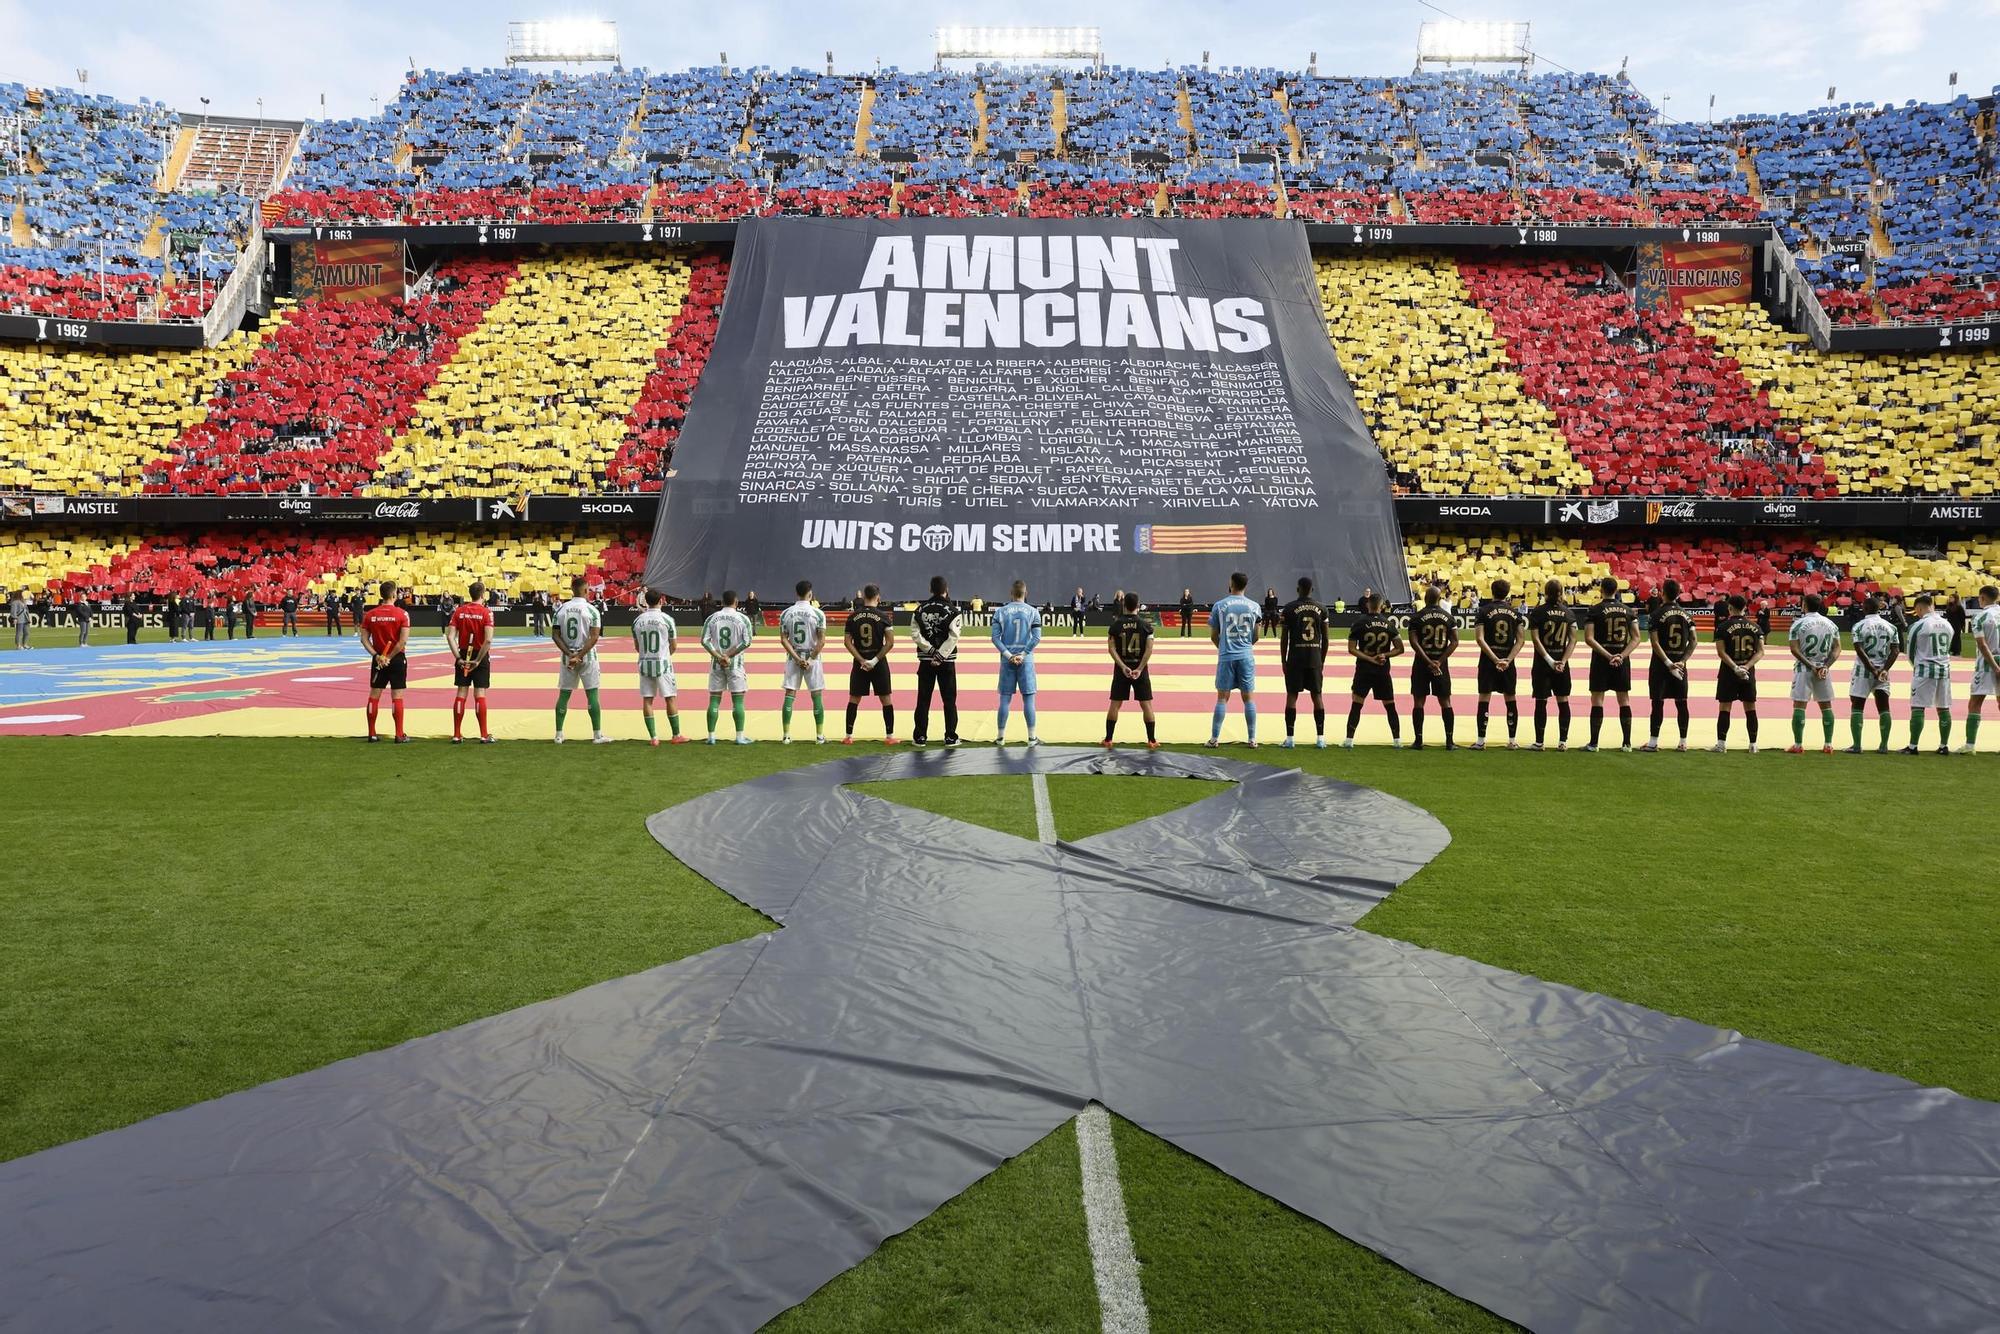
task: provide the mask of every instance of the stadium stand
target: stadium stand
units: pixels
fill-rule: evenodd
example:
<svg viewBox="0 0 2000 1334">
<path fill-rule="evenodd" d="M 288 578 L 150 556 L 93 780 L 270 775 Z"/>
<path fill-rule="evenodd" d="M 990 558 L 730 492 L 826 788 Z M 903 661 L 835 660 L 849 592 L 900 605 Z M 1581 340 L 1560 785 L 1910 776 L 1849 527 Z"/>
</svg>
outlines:
<svg viewBox="0 0 2000 1334">
<path fill-rule="evenodd" d="M 595 491 L 627 434 L 627 421 L 689 290 L 689 266 L 685 254 L 646 255 L 608 250 L 525 258 L 508 289 L 464 336 L 413 409 L 409 427 L 383 451 L 373 467 L 371 492 L 389 495 L 518 496 L 525 493 Z"/>
<path fill-rule="evenodd" d="M 1767 397 L 1778 415 L 1813 448 L 1843 493 L 1859 495 L 1990 494 L 2000 473 L 2000 424 L 1991 407 L 2000 397 L 2000 360 L 1992 356 L 1931 354 L 1881 357 L 1816 351 L 1806 337 L 1781 330 L 1761 308 L 1749 304 L 1696 308 L 1692 323 L 1739 367 L 1739 373 Z"/>
<path fill-rule="evenodd" d="M 315 301 L 288 308 L 256 353 L 218 385 L 203 417 L 182 434 L 172 454 L 156 461 L 147 490 L 165 494 L 277 493 L 351 494 L 373 478 L 382 456 L 422 395 L 457 354 L 462 340 L 506 290 L 517 272 L 511 262 L 481 258 L 445 260 L 408 298 L 384 302 Z"/>
<path fill-rule="evenodd" d="M 1329 329 L 1398 490 L 1455 495 L 1545 495 L 1583 492 L 1593 477 L 1571 452 L 1549 407 L 1530 394 L 1487 313 L 1473 303 L 1455 263 L 1447 257 L 1405 255 L 1381 256 L 1321 255 L 1316 269 Z"/>
<path fill-rule="evenodd" d="M 178 117 L 158 102 L 124 103 L 110 97 L 0 83 L 0 312 L 98 319 L 190 319 L 202 314 L 204 294 L 232 270 L 249 226 L 253 200 L 233 189 L 207 188 L 198 193 L 163 193 L 161 187 L 177 135 Z"/>
<path fill-rule="evenodd" d="M 1462 263 L 1466 286 L 1506 341 L 1526 389 L 1552 409 L 1574 454 L 1593 473 L 1595 491 L 1615 494 L 1832 495 L 1834 484 L 1802 449 L 1798 432 L 1782 428 L 1777 411 L 1736 373 L 1736 367 L 1675 313 L 1639 311 L 1614 276 L 1597 263 L 1566 259 Z"/>
<path fill-rule="evenodd" d="M 1568 591 L 1581 591 L 1612 571 L 1579 540 L 1514 530 L 1469 534 L 1444 531 L 1413 530 L 1405 534 L 1405 558 L 1412 582 L 1435 582 L 1457 594 L 1470 588 L 1483 598 L 1496 578 L 1508 578 L 1517 596 L 1534 601 L 1550 578 L 1560 580 Z"/>
<path fill-rule="evenodd" d="M 689 403 L 713 345 L 728 274 L 727 261 L 713 251 L 697 253 L 690 263 L 686 298 L 626 420 L 626 437 L 605 468 L 604 484 L 608 490 L 649 492 L 660 490 Z"/>
<path fill-rule="evenodd" d="M 255 359 L 270 333 L 240 334 L 214 349 L 179 351 L 94 349 L 0 342 L 0 430 L 7 444 L 0 452 L 0 489 L 64 495 L 137 493 L 148 469 L 187 431 L 204 421 L 208 405 L 224 379 Z"/>
</svg>

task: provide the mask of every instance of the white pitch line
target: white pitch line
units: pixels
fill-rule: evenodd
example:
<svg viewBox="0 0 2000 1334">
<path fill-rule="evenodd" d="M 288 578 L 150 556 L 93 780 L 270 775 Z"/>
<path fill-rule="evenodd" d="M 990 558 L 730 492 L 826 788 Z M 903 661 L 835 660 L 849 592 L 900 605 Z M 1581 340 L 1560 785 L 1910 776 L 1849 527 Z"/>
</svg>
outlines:
<svg viewBox="0 0 2000 1334">
<path fill-rule="evenodd" d="M 1120 1183 L 1109 1115 L 1102 1106 L 1092 1101 L 1076 1118 L 1085 1220 L 1104 1334 L 1147 1334 L 1149 1321 Z"/>
<path fill-rule="evenodd" d="M 1075 1119 L 1087 1236 L 1104 1334 L 1147 1334 L 1150 1325 L 1120 1182 L 1109 1114 L 1102 1105 L 1091 1101 Z M 1046 775 L 1036 771 L 1031 778 L 1038 841 L 1053 845 L 1057 840 Z"/>
<path fill-rule="evenodd" d="M 1054 844 L 1057 840 L 1046 775 L 1037 771 L 1031 777 L 1037 835 L 1038 841 L 1044 844 Z"/>
</svg>

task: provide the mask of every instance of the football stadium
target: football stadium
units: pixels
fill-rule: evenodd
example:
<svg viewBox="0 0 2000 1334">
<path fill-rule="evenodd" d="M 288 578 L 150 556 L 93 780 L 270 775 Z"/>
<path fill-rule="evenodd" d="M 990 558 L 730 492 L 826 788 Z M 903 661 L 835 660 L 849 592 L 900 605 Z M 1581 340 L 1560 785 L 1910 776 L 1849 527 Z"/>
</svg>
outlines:
<svg viewBox="0 0 2000 1334">
<path fill-rule="evenodd" d="M 97 77 L 59 35 L 124 13 L 1 18 L 0 208 L 0 764 L 17 849 L 0 880 L 0 1331 L 260 1331 L 1992 1331 L 2000 1328 L 2000 723 L 1980 731 L 2000 684 L 2000 61 L 1992 16 L 1923 96 L 1882 97 L 1940 7 L 1864 6 L 1873 99 L 1795 96 L 1796 61 L 1736 65 L 1740 111 L 1655 88 L 1658 59 L 1572 65 L 1529 19 L 1383 5 L 1415 58 L 1236 64 L 1177 30 L 1173 3 L 1144 22 L 1007 27 L 892 13 L 899 62 L 861 57 L 845 11 L 753 5 L 727 16 L 479 16 L 476 47 L 366 0 L 367 21 L 481 60 L 366 55 L 373 84 L 316 91 L 349 37 L 301 10 L 236 16 L 297 58 L 277 85 L 236 80 L 234 37 L 179 71 L 173 13 L 131 17 L 157 85 Z M 719 22 L 783 48 L 769 63 L 689 46 Z M 1588 21 L 1648 41 L 1665 17 L 1607 6 Z"/>
</svg>

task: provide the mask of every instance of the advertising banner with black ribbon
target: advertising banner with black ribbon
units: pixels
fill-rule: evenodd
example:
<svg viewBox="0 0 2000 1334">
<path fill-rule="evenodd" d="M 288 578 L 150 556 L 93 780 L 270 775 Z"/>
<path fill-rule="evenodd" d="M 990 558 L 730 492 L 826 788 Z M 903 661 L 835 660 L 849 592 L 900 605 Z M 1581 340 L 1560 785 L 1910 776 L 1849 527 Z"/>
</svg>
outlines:
<svg viewBox="0 0 2000 1334">
<path fill-rule="evenodd" d="M 1125 587 L 1155 601 L 1188 587 L 1219 597 L 1230 570 L 1244 569 L 1260 589 L 1310 574 L 1329 596 L 1407 589 L 1398 525 L 1383 464 L 1326 334 L 1303 228 L 1280 221 L 776 219 L 741 223 L 715 350 L 694 396 L 665 485 L 645 580 L 668 592 L 788 587 L 801 576 L 841 593 L 873 581 L 893 597 L 915 596 L 939 573 L 964 597 L 1002 597 L 1017 576 L 1037 590 Z"/>
</svg>

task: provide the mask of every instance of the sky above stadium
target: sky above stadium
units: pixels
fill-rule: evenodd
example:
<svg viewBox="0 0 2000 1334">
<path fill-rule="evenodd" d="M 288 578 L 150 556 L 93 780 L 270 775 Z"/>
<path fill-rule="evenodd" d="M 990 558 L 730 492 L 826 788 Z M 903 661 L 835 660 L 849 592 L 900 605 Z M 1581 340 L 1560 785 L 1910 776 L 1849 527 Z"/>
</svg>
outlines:
<svg viewBox="0 0 2000 1334">
<path fill-rule="evenodd" d="M 568 0 L 504 10 L 475 0 L 174 0 L 97 0 L 88 4 L 0 0 L 0 80 L 75 87 L 82 68 L 92 91 L 163 100 L 183 110 L 257 114 L 319 118 L 363 114 L 391 99 L 409 64 L 450 69 L 503 63 L 506 19 L 588 15 L 617 21 L 626 63 L 660 70 L 710 64 L 725 50 L 733 63 L 822 66 L 829 46 L 841 71 L 930 65 L 932 30 L 947 23 L 1097 23 L 1111 61 L 1154 68 L 1198 62 L 1206 49 L 1218 64 L 1258 64 L 1297 69 L 1317 50 L 1321 73 L 1391 75 L 1411 69 L 1419 23 L 1440 13 L 1416 0 L 1343 5 L 1249 5 L 1233 0 L 1107 0 L 1055 7 L 996 0 L 979 6 L 858 4 L 850 0 L 734 0 L 729 4 L 661 6 L 612 0 L 578 9 Z M 1944 100 L 1950 71 L 1960 72 L 1959 91 L 1979 95 L 2000 84 L 2000 0 L 1671 0 L 1643 5 L 1549 0 L 1538 4 L 1479 8 L 1463 2 L 1443 5 L 1457 18 L 1529 20 L 1535 49 L 1546 60 L 1576 70 L 1614 72 L 1627 57 L 1633 82 L 1674 118 L 1714 115 L 1806 109 L 1822 104 L 1830 84 L 1842 101 Z"/>
</svg>

